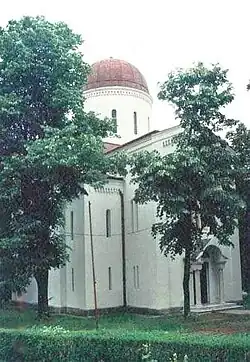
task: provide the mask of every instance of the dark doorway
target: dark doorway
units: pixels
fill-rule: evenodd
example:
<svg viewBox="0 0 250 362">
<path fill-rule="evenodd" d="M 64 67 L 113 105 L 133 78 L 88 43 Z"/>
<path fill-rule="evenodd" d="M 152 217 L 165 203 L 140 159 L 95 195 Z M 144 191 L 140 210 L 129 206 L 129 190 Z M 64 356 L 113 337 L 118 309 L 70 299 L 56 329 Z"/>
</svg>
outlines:
<svg viewBox="0 0 250 362">
<path fill-rule="evenodd" d="M 202 266 L 202 269 L 200 273 L 200 277 L 201 295 L 201 303 L 204 304 L 208 303 L 209 302 L 208 297 L 208 272 L 209 264 L 208 262 L 204 262 Z"/>
</svg>

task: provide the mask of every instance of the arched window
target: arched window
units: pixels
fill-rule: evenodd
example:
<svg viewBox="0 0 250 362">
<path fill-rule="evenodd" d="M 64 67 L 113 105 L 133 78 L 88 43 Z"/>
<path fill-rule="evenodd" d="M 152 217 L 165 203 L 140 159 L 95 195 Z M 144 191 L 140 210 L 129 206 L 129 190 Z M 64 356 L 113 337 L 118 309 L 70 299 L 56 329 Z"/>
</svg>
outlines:
<svg viewBox="0 0 250 362">
<path fill-rule="evenodd" d="M 111 211 L 112 210 L 108 209 L 106 211 L 106 237 L 110 237 L 111 235 Z"/>
<path fill-rule="evenodd" d="M 137 117 L 137 113 L 135 111 L 134 114 L 134 134 L 137 135 L 138 131 Z"/>
<path fill-rule="evenodd" d="M 112 120 L 115 122 L 116 131 L 117 133 L 117 113 L 116 109 L 113 109 L 111 113 Z"/>
</svg>

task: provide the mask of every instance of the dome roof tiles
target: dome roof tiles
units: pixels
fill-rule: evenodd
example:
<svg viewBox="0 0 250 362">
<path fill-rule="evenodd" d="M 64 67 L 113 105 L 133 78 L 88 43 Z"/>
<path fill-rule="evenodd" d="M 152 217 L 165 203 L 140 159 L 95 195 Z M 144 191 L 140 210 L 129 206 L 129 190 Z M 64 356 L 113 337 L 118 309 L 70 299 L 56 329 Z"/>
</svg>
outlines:
<svg viewBox="0 0 250 362">
<path fill-rule="evenodd" d="M 147 83 L 144 77 L 141 73 L 136 67 L 129 63 L 125 61 L 113 58 L 109 58 L 95 63 L 92 66 L 92 70 L 88 78 L 88 81 L 84 90 L 97 89 L 95 88 L 118 86 L 124 87 L 128 87 L 136 89 L 149 93 Z"/>
</svg>

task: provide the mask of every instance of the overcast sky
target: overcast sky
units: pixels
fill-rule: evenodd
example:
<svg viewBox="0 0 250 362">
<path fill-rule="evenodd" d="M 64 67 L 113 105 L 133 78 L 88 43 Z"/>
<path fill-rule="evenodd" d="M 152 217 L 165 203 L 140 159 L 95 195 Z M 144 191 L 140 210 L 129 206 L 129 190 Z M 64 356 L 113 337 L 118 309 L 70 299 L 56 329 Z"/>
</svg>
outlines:
<svg viewBox="0 0 250 362">
<path fill-rule="evenodd" d="M 85 41 L 84 50 L 86 61 L 90 63 L 110 56 L 126 60 L 137 66 L 144 75 L 147 81 L 154 100 L 153 116 L 154 128 L 161 129 L 176 124 L 172 109 L 164 102 L 157 101 L 158 82 L 166 79 L 168 72 L 177 67 L 191 66 L 192 62 L 202 61 L 206 63 L 218 62 L 224 67 L 230 69 L 229 78 L 234 83 L 236 97 L 234 102 L 227 110 L 228 115 L 241 120 L 250 127 L 250 92 L 246 92 L 246 85 L 250 76 L 250 29 L 249 20 L 250 0 L 147 0 L 78 0 L 7 0 L 1 8 L 0 17 L 0 25 L 5 26 L 10 19 L 17 19 L 25 15 L 44 15 L 48 20 L 57 21 L 64 21 L 76 32 L 80 33 Z"/>
</svg>

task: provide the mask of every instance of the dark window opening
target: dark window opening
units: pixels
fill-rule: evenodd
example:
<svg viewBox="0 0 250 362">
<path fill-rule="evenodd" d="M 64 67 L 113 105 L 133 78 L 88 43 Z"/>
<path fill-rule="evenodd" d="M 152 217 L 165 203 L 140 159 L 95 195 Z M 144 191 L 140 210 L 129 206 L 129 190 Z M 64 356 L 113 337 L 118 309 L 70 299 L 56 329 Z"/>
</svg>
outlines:
<svg viewBox="0 0 250 362">
<path fill-rule="evenodd" d="M 109 267 L 108 270 L 108 278 L 109 290 L 112 290 L 112 274 L 111 267 Z"/>
<path fill-rule="evenodd" d="M 137 118 L 137 114 L 138 113 L 134 112 L 134 134 L 137 135 L 138 133 L 138 129 Z"/>
<path fill-rule="evenodd" d="M 106 211 L 106 237 L 110 237 L 111 235 L 111 211 L 112 210 L 108 209 Z"/>
<path fill-rule="evenodd" d="M 117 133 L 117 113 L 116 109 L 113 109 L 111 113 L 112 120 L 114 121 L 115 125 L 115 130 Z"/>
<path fill-rule="evenodd" d="M 75 239 L 74 238 L 74 215 L 73 211 L 71 211 L 70 216 L 70 226 L 71 240 Z"/>
<path fill-rule="evenodd" d="M 75 281 L 74 272 L 74 268 L 72 268 L 72 276 L 71 274 L 72 280 L 72 290 L 74 293 L 75 287 Z"/>
</svg>

